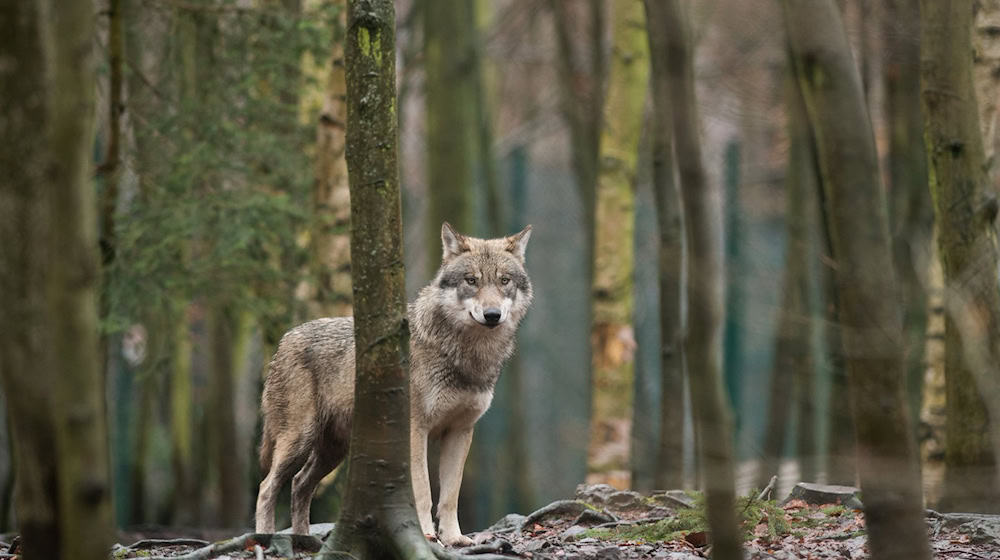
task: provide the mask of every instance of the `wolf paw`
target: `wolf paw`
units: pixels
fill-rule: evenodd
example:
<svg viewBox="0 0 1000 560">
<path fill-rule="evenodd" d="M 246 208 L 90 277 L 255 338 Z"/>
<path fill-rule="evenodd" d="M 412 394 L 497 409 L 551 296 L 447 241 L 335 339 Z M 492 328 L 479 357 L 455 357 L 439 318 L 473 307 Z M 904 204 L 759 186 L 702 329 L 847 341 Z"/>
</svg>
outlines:
<svg viewBox="0 0 1000 560">
<path fill-rule="evenodd" d="M 461 534 L 451 535 L 445 535 L 443 534 L 438 537 L 441 543 L 446 546 L 450 546 L 465 547 L 470 546 L 475 543 L 472 539 Z"/>
</svg>

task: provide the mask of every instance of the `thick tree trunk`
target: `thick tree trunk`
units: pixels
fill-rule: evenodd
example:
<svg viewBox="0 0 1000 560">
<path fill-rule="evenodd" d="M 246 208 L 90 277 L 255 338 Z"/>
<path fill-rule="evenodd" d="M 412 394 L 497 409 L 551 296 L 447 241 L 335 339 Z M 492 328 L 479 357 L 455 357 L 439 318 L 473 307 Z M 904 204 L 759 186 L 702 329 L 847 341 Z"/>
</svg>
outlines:
<svg viewBox="0 0 1000 560">
<path fill-rule="evenodd" d="M 391 0 L 349 0 L 346 48 L 347 92 L 347 160 L 350 180 L 352 277 L 354 289 L 356 372 L 353 419 L 348 462 L 348 490 L 335 532 L 328 539 L 326 549 L 348 553 L 359 559 L 392 557 L 400 559 L 433 558 L 433 554 L 420 530 L 414 505 L 409 463 L 410 419 L 409 412 L 408 330 L 402 252 L 402 229 L 397 159 L 394 8 Z"/>
<path fill-rule="evenodd" d="M 902 327 L 892 265 L 885 195 L 880 178 L 874 140 L 859 74 L 851 55 L 843 23 L 832 0 L 784 0 L 784 15 L 795 69 L 815 139 L 827 217 L 836 269 L 842 340 L 848 370 L 849 392 L 855 419 L 862 490 L 865 498 L 865 514 L 872 557 L 885 559 L 930 559 L 921 499 L 919 472 L 903 391 Z"/>
<path fill-rule="evenodd" d="M 313 287 L 309 317 L 347 316 L 351 314 L 350 243 L 350 202 L 347 166 L 345 157 L 346 123 L 346 94 L 344 44 L 342 35 L 334 39 L 323 105 L 317 129 L 317 143 L 316 178 L 313 196 L 313 213 L 311 274 Z M 341 27 L 346 20 L 346 9 L 341 12 Z"/>
<path fill-rule="evenodd" d="M 0 57 L 9 62 L 0 69 L 0 93 L 6 117 L 0 120 L 0 136 L 5 146 L 0 164 L 6 172 L 0 184 L 0 236 L 9 241 L 0 247 L 0 313 L 0 373 L 10 409 L 18 472 L 16 503 L 26 560 L 59 558 L 106 559 L 112 531 L 104 395 L 98 355 L 97 288 L 98 266 L 95 193 L 88 181 L 88 160 L 92 134 L 94 72 L 91 47 L 94 7 L 89 1 L 65 5 L 41 1 L 6 3 L 0 11 Z"/>
<path fill-rule="evenodd" d="M 243 525 L 248 517 L 247 492 L 248 483 L 245 466 L 246 455 L 240 447 L 236 420 L 235 399 L 238 356 L 242 329 L 240 319 L 231 306 L 225 303 L 216 303 L 209 309 L 208 326 L 211 349 L 212 366 L 210 388 L 210 406 L 206 413 L 212 439 L 210 451 L 218 484 L 218 522 L 227 527 L 238 527 Z"/>
<path fill-rule="evenodd" d="M 926 289 L 933 224 L 933 211 L 928 190 L 926 152 L 923 143 L 923 122 L 920 105 L 920 43 L 919 0 L 892 0 L 886 3 L 883 19 L 884 55 L 885 112 L 889 133 L 888 149 L 890 206 L 894 266 L 900 285 L 901 302 L 903 307 L 904 347 L 907 397 L 911 418 L 918 418 L 923 379 L 928 299 Z"/>
<path fill-rule="evenodd" d="M 427 127 L 428 207 L 426 229 L 426 248 L 439 247 L 441 223 L 448 221 L 460 231 L 479 232 L 474 205 L 478 154 L 477 83 L 480 79 L 475 22 L 476 2 L 429 2 L 422 2 L 424 13 L 425 97 L 427 106 L 426 119 Z M 428 272 L 432 273 L 440 263 L 438 252 L 427 251 Z"/>
<path fill-rule="evenodd" d="M 713 557 L 722 560 L 742 558 L 741 541 L 734 508 L 734 474 L 730 412 L 727 408 L 720 365 L 723 310 L 723 249 L 719 227 L 721 216 L 717 193 L 713 193 L 704 170 L 699 136 L 700 129 L 695 92 L 692 42 L 683 18 L 679 0 L 656 2 L 661 27 L 666 33 L 673 127 L 684 212 L 688 262 L 687 284 L 688 336 L 685 347 L 693 406 L 702 437 L 699 451 L 704 478 L 709 525 L 713 542 Z"/>
<path fill-rule="evenodd" d="M 615 4 L 613 14 L 613 46 L 609 72 L 609 83 L 600 142 L 593 267 L 591 344 L 592 348 L 592 405 L 589 455 L 589 472 L 597 474 L 599 481 L 628 485 L 627 478 L 634 371 L 633 357 L 635 344 L 632 322 L 633 245 L 635 210 L 634 184 L 649 69 L 642 2 L 638 0 L 625 0 Z"/>
<path fill-rule="evenodd" d="M 997 241 L 994 223 L 997 210 L 996 195 L 989 186 L 973 78 L 970 42 L 974 3 L 970 0 L 944 3 L 926 0 L 920 1 L 922 30 L 921 57 L 922 96 L 927 128 L 925 135 L 932 179 L 930 185 L 938 227 L 938 240 L 945 281 L 945 375 L 947 391 L 946 460 L 945 492 L 941 507 L 966 511 L 1000 511 L 1000 489 L 995 452 L 1000 432 L 989 418 L 1000 418 L 1000 382 L 995 363 L 1000 356 L 1000 290 L 997 279 Z"/>
<path fill-rule="evenodd" d="M 672 106 L 670 96 L 670 72 L 667 48 L 668 29 L 660 13 L 661 8 L 659 0 L 645 0 L 651 73 L 653 145 L 652 149 L 653 187 L 659 232 L 658 258 L 661 388 L 659 427 L 654 478 L 654 486 L 660 489 L 683 487 L 684 367 L 684 337 L 681 298 L 684 248 L 682 203 L 675 175 Z"/>
</svg>

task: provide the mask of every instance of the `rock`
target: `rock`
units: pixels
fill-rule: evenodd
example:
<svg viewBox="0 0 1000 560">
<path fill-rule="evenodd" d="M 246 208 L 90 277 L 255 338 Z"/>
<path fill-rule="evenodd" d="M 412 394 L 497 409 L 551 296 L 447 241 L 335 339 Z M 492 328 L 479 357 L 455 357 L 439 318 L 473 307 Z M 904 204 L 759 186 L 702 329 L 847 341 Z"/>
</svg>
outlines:
<svg viewBox="0 0 1000 560">
<path fill-rule="evenodd" d="M 790 495 L 781 503 L 784 504 L 792 500 L 799 499 L 810 505 L 840 504 L 849 509 L 864 509 L 860 497 L 860 489 L 855 487 L 847 486 L 829 485 L 801 482 L 792 489 Z"/>
<path fill-rule="evenodd" d="M 541 539 L 534 539 L 527 543 L 524 549 L 525 552 L 536 552 L 541 550 L 549 546 L 549 542 Z"/>
<path fill-rule="evenodd" d="M 617 491 L 615 488 L 607 484 L 599 484 L 593 485 L 579 484 L 576 489 L 576 498 L 596 505 L 603 505 L 609 497 Z"/>
<path fill-rule="evenodd" d="M 662 492 L 657 492 L 650 496 L 651 500 L 655 503 L 672 508 L 693 508 L 695 505 L 694 499 L 689 496 L 684 490 L 669 490 Z"/>
<path fill-rule="evenodd" d="M 594 557 L 597 560 L 621 560 L 621 550 L 616 546 L 610 546 L 598 550 Z"/>
<path fill-rule="evenodd" d="M 560 538 L 564 541 L 570 541 L 575 540 L 576 537 L 585 533 L 587 529 L 585 527 L 578 525 L 573 525 L 561 533 Z"/>
<path fill-rule="evenodd" d="M 496 533 L 497 532 L 510 529 L 515 529 L 521 526 L 526 518 L 526 516 L 515 513 L 511 513 L 506 515 L 491 526 L 483 531 L 484 532 Z"/>
<path fill-rule="evenodd" d="M 945 527 L 956 528 L 958 532 L 969 535 L 970 542 L 974 544 L 1000 544 L 1000 516 L 987 514 L 949 513 L 939 515 Z"/>
<path fill-rule="evenodd" d="M 630 491 L 616 491 L 606 498 L 605 503 L 608 507 L 620 510 L 630 510 L 647 508 L 649 507 L 642 496 L 638 492 Z"/>
<path fill-rule="evenodd" d="M 582 525 L 591 526 L 616 521 L 619 519 L 612 514 L 606 511 L 598 511 L 587 509 L 580 513 L 580 514 L 573 523 L 575 525 Z"/>
</svg>

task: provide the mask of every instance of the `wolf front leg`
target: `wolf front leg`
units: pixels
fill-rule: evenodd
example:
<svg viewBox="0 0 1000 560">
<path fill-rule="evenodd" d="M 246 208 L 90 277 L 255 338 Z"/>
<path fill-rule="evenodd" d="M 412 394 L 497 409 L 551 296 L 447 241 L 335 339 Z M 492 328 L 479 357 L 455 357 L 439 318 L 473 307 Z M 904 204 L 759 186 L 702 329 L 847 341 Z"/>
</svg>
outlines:
<svg viewBox="0 0 1000 560">
<path fill-rule="evenodd" d="M 431 514 L 432 502 L 428 471 L 427 454 L 427 446 L 428 434 L 427 430 L 413 422 L 411 426 L 411 438 L 410 442 L 411 460 L 411 476 L 416 508 L 422 532 L 428 537 L 432 537 L 436 535 Z"/>
<path fill-rule="evenodd" d="M 438 507 L 438 513 L 440 528 L 440 541 L 446 545 L 470 546 L 474 541 L 463 535 L 460 529 L 457 517 L 457 505 L 464 467 L 472 439 L 473 427 L 464 428 L 451 429 L 444 434 L 441 444 L 440 473 L 440 497 Z"/>
</svg>

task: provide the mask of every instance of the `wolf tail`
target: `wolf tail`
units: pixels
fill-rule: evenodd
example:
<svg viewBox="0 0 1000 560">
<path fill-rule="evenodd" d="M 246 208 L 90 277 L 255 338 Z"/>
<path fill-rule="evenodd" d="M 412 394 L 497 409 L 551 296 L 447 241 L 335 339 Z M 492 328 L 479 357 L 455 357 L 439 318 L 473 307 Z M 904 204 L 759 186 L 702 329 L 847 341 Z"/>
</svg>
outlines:
<svg viewBox="0 0 1000 560">
<path fill-rule="evenodd" d="M 271 466 L 273 450 L 274 450 L 274 439 L 270 437 L 269 432 L 265 427 L 262 436 L 259 452 L 260 468 L 262 477 L 266 476 L 269 472 Z"/>
</svg>

